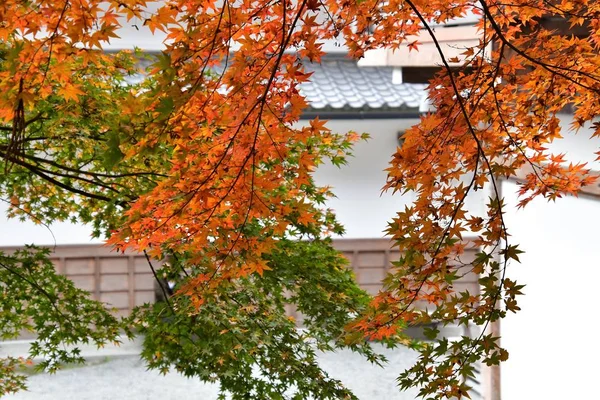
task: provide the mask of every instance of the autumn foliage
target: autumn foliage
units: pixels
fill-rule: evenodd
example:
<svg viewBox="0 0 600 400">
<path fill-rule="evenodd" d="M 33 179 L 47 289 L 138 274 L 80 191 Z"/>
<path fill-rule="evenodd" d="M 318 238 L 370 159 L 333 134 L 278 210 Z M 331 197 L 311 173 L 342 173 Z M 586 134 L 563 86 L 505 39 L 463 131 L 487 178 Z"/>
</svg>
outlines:
<svg viewBox="0 0 600 400">
<path fill-rule="evenodd" d="M 184 373 L 222 382 L 223 388 L 243 397 L 243 382 L 252 382 L 255 397 L 274 398 L 296 384 L 302 394 L 331 399 L 352 395 L 314 369 L 302 377 L 302 365 L 314 364 L 314 356 L 284 316 L 285 290 L 294 294 L 302 277 L 311 288 L 323 288 L 348 307 L 328 309 L 336 323 L 325 330 L 324 310 L 304 302 L 308 294 L 298 290 L 296 299 L 314 319 L 311 332 L 323 343 L 350 346 L 377 360 L 364 344 L 365 339 L 412 344 L 422 352 L 418 363 L 399 377 L 401 387 L 420 386 L 423 397 L 446 398 L 466 396 L 473 363 L 497 364 L 508 355 L 485 330 L 489 323 L 518 308 L 516 301 L 522 287 L 505 276 L 506 263 L 522 251 L 509 238 L 497 179 L 514 176 L 525 165 L 532 170 L 521 187 L 521 207 L 538 195 L 553 200 L 595 182 L 584 164 L 567 164 L 564 155 L 550 153 L 549 144 L 562 137 L 557 113 L 572 108 L 575 129 L 591 125 L 593 138 L 600 136 L 596 118 L 600 111 L 600 5 L 590 0 L 538 1 L 534 0 L 486 1 L 407 0 L 379 1 L 222 1 L 165 0 L 158 4 L 145 0 L 4 0 L 0 8 L 0 154 L 5 162 L 0 185 L 13 213 L 44 223 L 70 219 L 91 223 L 119 250 L 132 249 L 172 261 L 160 272 L 177 282 L 177 296 L 160 312 L 148 307 L 130 321 L 147 334 L 149 351 L 144 355 L 153 367 L 164 368 L 173 362 Z M 387 233 L 403 255 L 385 279 L 385 288 L 370 301 L 346 280 L 342 260 L 329 254 L 327 236 L 343 231 L 325 204 L 331 190 L 315 185 L 311 173 L 323 162 L 343 164 L 359 134 L 331 132 L 318 117 L 304 125 L 296 124 L 306 104 L 298 86 L 311 78 L 304 66 L 321 61 L 323 42 L 332 39 L 344 40 L 350 57 L 362 58 L 369 49 L 409 47 L 418 51 L 420 35 L 435 34 L 433 27 L 470 13 L 478 15 L 479 45 L 465 49 L 461 59 L 447 59 L 439 45 L 441 68 L 427 89 L 435 110 L 406 132 L 403 143 L 391 160 L 385 189 L 396 192 L 416 191 L 416 201 L 391 220 Z M 156 57 L 135 53 L 104 53 L 103 46 L 118 35 L 124 24 L 140 23 L 153 32 L 166 32 L 165 50 Z M 479 325 L 482 335 L 450 342 L 429 329 L 430 344 L 416 344 L 402 333 L 405 326 L 431 323 Z M 169 341 L 151 326 L 168 330 L 163 314 L 187 329 L 167 337 L 185 337 L 211 344 L 193 361 L 175 350 L 180 340 Z M 481 294 L 455 293 L 452 283 L 460 277 L 458 266 L 480 275 Z M 254 382 L 248 368 L 257 364 L 268 377 L 283 355 L 295 361 L 272 382 Z M 486 188 L 491 194 L 485 215 L 473 215 L 464 203 L 469 193 Z M 478 238 L 467 245 L 481 249 L 474 263 L 461 263 L 467 233 Z M 314 261 L 322 282 L 310 278 L 294 258 L 300 255 Z M 294 248 L 290 240 L 315 241 L 316 249 Z M 146 57 L 152 66 L 141 72 L 137 63 Z M 194 364 L 213 352 L 221 358 Z M 207 375 L 197 373 L 208 364 L 214 371 Z M 297 365 L 293 352 L 307 354 Z M 213 317 L 207 310 L 226 312 Z M 242 320 L 244 328 L 230 327 Z M 145 80 L 131 79 L 143 73 Z"/>
</svg>

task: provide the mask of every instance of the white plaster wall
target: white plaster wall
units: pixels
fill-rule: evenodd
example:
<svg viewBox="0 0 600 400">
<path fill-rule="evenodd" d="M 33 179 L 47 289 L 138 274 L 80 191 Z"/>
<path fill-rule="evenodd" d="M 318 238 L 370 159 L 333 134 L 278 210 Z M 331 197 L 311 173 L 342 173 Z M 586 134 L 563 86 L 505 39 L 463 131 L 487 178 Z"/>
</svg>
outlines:
<svg viewBox="0 0 600 400">
<path fill-rule="evenodd" d="M 366 142 L 359 142 L 354 148 L 354 157 L 349 159 L 348 165 L 338 168 L 331 165 L 325 165 L 316 170 L 315 177 L 318 184 L 332 186 L 337 197 L 328 202 L 328 206 L 335 210 L 339 220 L 346 226 L 346 238 L 381 238 L 388 222 L 395 216 L 396 212 L 404 210 L 404 206 L 412 202 L 414 198 L 414 194 L 382 193 L 381 188 L 385 185 L 387 175 L 385 171 L 397 146 L 397 134 L 418 122 L 418 119 L 376 119 L 374 120 L 331 120 L 327 125 L 332 131 L 342 133 L 353 130 L 359 133 L 368 132 L 372 138 Z M 480 191 L 471 194 L 467 199 L 466 206 L 468 210 L 479 215 L 483 209 L 484 192 Z"/>
<path fill-rule="evenodd" d="M 508 270 L 508 275 L 527 285 L 520 300 L 521 311 L 502 321 L 502 340 L 511 356 L 502 367 L 502 397 L 509 400 L 532 399 L 558 400 L 599 398 L 597 384 L 597 362 L 600 358 L 600 347 L 596 338 L 599 326 L 597 304 L 598 285 L 600 281 L 600 249 L 597 232 L 600 225 L 600 199 L 588 197 L 567 197 L 550 203 L 543 199 L 536 199 L 524 209 L 517 210 L 516 184 L 504 182 L 503 194 L 507 202 L 507 224 L 512 235 L 511 241 L 527 252 L 520 256 L 522 264 L 512 263 Z M 555 152 L 564 152 L 569 160 L 588 162 L 591 169 L 600 170 L 600 163 L 594 161 L 600 142 L 589 138 L 589 131 L 583 130 L 576 134 L 567 131 L 572 118 L 562 115 L 563 139 L 550 146 Z"/>
<path fill-rule="evenodd" d="M 389 193 L 382 193 L 381 190 L 386 181 L 385 169 L 398 145 L 397 136 L 398 132 L 406 129 L 419 120 L 413 119 L 401 119 L 395 120 L 381 119 L 379 120 L 331 120 L 327 125 L 333 132 L 344 133 L 353 130 L 360 134 L 367 131 L 372 137 L 366 142 L 362 141 L 356 144 L 353 157 L 348 160 L 348 164 L 339 168 L 328 164 L 320 166 L 314 175 L 317 184 L 332 187 L 336 197 L 328 202 L 328 207 L 334 209 L 339 219 L 346 227 L 346 238 L 382 238 L 384 230 L 396 211 L 403 209 L 405 204 L 413 200 L 411 196 L 393 196 Z"/>
<path fill-rule="evenodd" d="M 524 295 L 519 299 L 522 310 L 501 322 L 502 342 L 507 348 L 510 354 L 509 360 L 502 366 L 502 384 L 503 398 L 508 400 L 533 399 L 557 400 L 598 398 L 597 378 L 600 353 L 597 335 L 600 324 L 598 320 L 598 287 L 600 280 L 600 249 L 597 232 L 600 225 L 600 202 L 596 199 L 567 197 L 552 204 L 538 198 L 523 210 L 515 210 L 517 185 L 506 182 L 503 188 L 508 207 L 507 223 L 512 234 L 511 241 L 527 252 L 519 257 L 523 264 L 513 263 L 508 270 L 508 276 L 525 285 Z"/>
</svg>

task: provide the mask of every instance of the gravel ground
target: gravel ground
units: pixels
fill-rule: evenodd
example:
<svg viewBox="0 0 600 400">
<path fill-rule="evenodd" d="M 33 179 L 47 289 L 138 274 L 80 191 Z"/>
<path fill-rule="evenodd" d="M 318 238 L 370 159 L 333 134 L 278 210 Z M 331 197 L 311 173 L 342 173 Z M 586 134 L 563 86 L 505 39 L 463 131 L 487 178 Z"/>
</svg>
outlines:
<svg viewBox="0 0 600 400">
<path fill-rule="evenodd" d="M 172 400 L 189 399 L 212 400 L 217 398 L 219 386 L 201 383 L 197 380 L 188 379 L 174 372 L 164 376 L 155 371 L 147 371 L 143 362 L 136 356 L 114 357 L 92 365 L 62 370 L 54 375 L 39 374 L 29 377 L 28 384 L 29 390 L 4 397 L 10 400 L 43 400 L 47 399 L 74 400 L 138 400 L 149 399 Z M 399 393 L 395 380 L 399 373 L 414 362 L 416 354 L 405 348 L 390 350 L 381 348 L 377 349 L 388 357 L 389 363 L 384 369 L 371 365 L 359 356 L 348 351 L 324 354 L 320 358 L 320 363 L 332 376 L 341 380 L 362 400 L 411 400 L 415 398 L 415 393 Z"/>
</svg>

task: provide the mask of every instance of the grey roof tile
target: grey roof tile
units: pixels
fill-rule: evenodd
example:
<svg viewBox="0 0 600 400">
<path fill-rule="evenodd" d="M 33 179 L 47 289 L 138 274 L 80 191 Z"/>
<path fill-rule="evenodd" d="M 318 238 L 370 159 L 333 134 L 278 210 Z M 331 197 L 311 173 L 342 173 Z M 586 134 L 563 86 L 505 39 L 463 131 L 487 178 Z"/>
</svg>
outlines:
<svg viewBox="0 0 600 400">
<path fill-rule="evenodd" d="M 406 109 L 407 108 L 418 109 L 421 99 L 426 96 L 425 88 L 427 84 L 413 84 L 409 83 L 397 84 L 392 83 L 393 67 L 358 67 L 355 61 L 347 59 L 336 59 L 334 60 L 325 60 L 320 64 L 307 64 L 306 69 L 314 72 L 309 81 L 300 85 L 300 89 L 312 109 L 322 109 L 326 108 L 356 110 Z"/>
</svg>

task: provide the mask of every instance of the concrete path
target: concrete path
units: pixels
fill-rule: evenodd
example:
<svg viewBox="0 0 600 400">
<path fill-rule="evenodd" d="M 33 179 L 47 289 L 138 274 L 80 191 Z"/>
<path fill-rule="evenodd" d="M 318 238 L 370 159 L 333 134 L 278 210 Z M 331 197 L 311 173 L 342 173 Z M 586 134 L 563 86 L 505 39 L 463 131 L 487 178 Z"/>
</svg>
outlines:
<svg viewBox="0 0 600 400">
<path fill-rule="evenodd" d="M 218 385 L 203 383 L 196 379 L 188 379 L 173 371 L 161 376 L 157 371 L 148 371 L 145 365 L 139 358 L 140 341 L 133 342 L 126 342 L 119 347 L 112 346 L 98 350 L 88 346 L 83 346 L 82 353 L 91 363 L 86 366 L 68 367 L 53 375 L 43 374 L 34 374 L 28 378 L 28 391 L 6 396 L 7 400 L 156 400 L 178 400 L 185 399 L 216 400 L 218 395 Z M 319 363 L 333 377 L 341 380 L 362 400 L 415 400 L 415 392 L 399 393 L 395 380 L 398 374 L 414 362 L 416 355 L 410 350 L 403 348 L 392 350 L 377 346 L 377 350 L 386 355 L 390 363 L 383 369 L 372 365 L 361 357 L 349 351 L 323 354 L 319 355 Z M 3 344 L 0 354 L 24 355 L 29 345 L 29 341 L 17 341 Z"/>
</svg>

